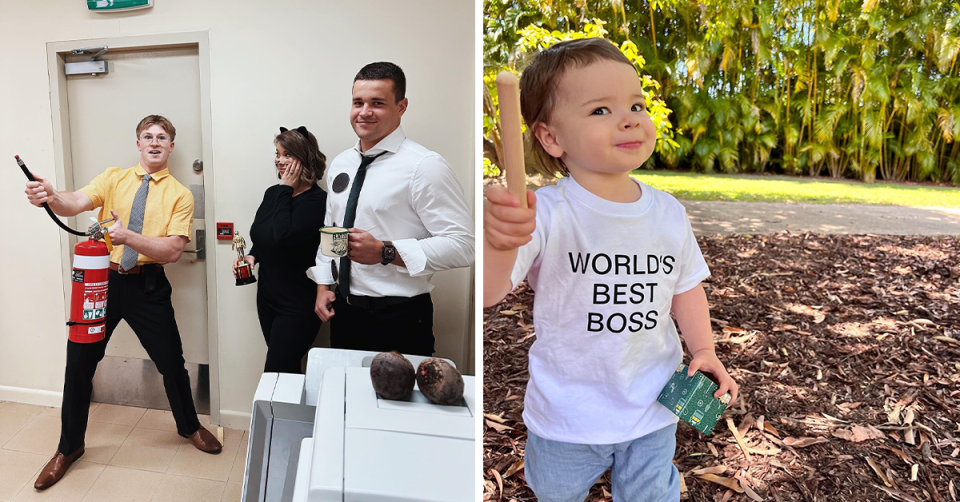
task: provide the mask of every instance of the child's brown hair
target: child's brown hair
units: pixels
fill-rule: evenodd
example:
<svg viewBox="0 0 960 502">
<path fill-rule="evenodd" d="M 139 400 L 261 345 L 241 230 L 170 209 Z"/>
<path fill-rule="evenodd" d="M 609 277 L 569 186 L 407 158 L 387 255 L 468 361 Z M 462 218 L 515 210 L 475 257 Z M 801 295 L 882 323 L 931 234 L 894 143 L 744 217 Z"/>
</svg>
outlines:
<svg viewBox="0 0 960 502">
<path fill-rule="evenodd" d="M 527 158 L 532 162 L 534 168 L 543 175 L 553 177 L 559 175 L 566 176 L 570 174 L 562 160 L 547 153 L 533 133 L 536 123 L 547 123 L 558 100 L 558 83 L 564 72 L 573 67 L 583 67 L 602 60 L 609 60 L 633 66 L 627 57 L 611 42 L 602 38 L 586 38 L 561 42 L 540 52 L 529 66 L 523 71 L 520 81 L 520 92 L 521 114 L 527 126 L 528 144 Z"/>
</svg>

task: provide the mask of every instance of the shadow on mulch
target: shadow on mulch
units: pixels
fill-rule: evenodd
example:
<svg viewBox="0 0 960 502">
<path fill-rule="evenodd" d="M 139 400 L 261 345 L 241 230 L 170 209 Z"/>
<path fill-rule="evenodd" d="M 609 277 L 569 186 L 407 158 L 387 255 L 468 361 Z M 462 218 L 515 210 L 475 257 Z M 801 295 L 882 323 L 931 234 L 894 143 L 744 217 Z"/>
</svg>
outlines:
<svg viewBox="0 0 960 502">
<path fill-rule="evenodd" d="M 959 238 L 794 234 L 783 233 L 757 236 L 711 236 L 697 239 L 713 274 L 705 283 L 719 357 L 740 385 L 742 400 L 726 412 L 712 435 L 707 438 L 685 423 L 679 424 L 675 462 L 685 479 L 685 501 L 749 500 L 858 502 L 872 500 L 955 502 L 960 487 L 960 256 Z M 484 500 L 536 500 L 524 482 L 522 464 L 526 433 L 521 416 L 527 375 L 527 351 L 535 339 L 532 316 L 533 292 L 523 283 L 500 304 L 484 310 Z M 610 500 L 609 472 L 595 485 L 588 500 Z M 726 423 L 729 417 L 744 439 L 749 461 Z"/>
</svg>

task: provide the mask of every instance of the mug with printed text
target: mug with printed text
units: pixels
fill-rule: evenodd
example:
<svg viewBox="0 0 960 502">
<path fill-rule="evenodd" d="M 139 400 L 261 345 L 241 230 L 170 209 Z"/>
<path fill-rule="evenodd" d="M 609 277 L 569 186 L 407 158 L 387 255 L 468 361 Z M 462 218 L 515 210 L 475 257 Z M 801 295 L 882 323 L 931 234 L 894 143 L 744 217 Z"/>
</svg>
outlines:
<svg viewBox="0 0 960 502">
<path fill-rule="evenodd" d="M 332 227 L 325 227 L 320 229 L 321 235 L 321 252 L 325 255 L 331 257 L 342 257 L 347 254 L 348 246 L 348 240 L 349 230 L 342 227 L 330 226 Z"/>
</svg>

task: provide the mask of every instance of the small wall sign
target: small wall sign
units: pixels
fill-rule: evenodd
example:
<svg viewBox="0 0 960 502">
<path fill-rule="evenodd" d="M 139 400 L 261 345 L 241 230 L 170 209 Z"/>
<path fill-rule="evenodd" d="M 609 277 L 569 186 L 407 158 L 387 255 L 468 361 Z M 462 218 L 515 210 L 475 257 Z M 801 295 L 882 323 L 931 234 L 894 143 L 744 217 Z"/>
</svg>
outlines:
<svg viewBox="0 0 960 502">
<path fill-rule="evenodd" d="M 153 0 L 87 0 L 87 6 L 89 11 L 106 13 L 113 12 L 119 12 L 150 8 L 153 6 Z"/>
</svg>

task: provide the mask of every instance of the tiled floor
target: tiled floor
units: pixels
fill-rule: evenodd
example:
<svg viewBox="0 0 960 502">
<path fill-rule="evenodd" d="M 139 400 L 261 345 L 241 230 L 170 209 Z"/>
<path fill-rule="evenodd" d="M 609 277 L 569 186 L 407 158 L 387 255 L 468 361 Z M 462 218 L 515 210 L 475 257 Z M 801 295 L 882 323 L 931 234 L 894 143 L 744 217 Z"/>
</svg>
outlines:
<svg viewBox="0 0 960 502">
<path fill-rule="evenodd" d="M 73 465 L 61 481 L 43 492 L 35 491 L 33 484 L 39 471 L 56 451 L 60 430 L 60 409 L 0 401 L 0 502 L 42 501 L 51 502 L 98 502 L 131 501 L 154 502 L 195 502 L 220 501 L 239 502 L 246 458 L 247 442 L 246 432 L 223 428 L 223 451 L 216 456 L 200 452 L 188 441 L 178 436 L 172 414 L 165 411 L 92 403 L 83 457 Z M 200 415 L 201 424 L 216 435 L 217 429 L 209 425 L 209 416 Z"/>
</svg>

